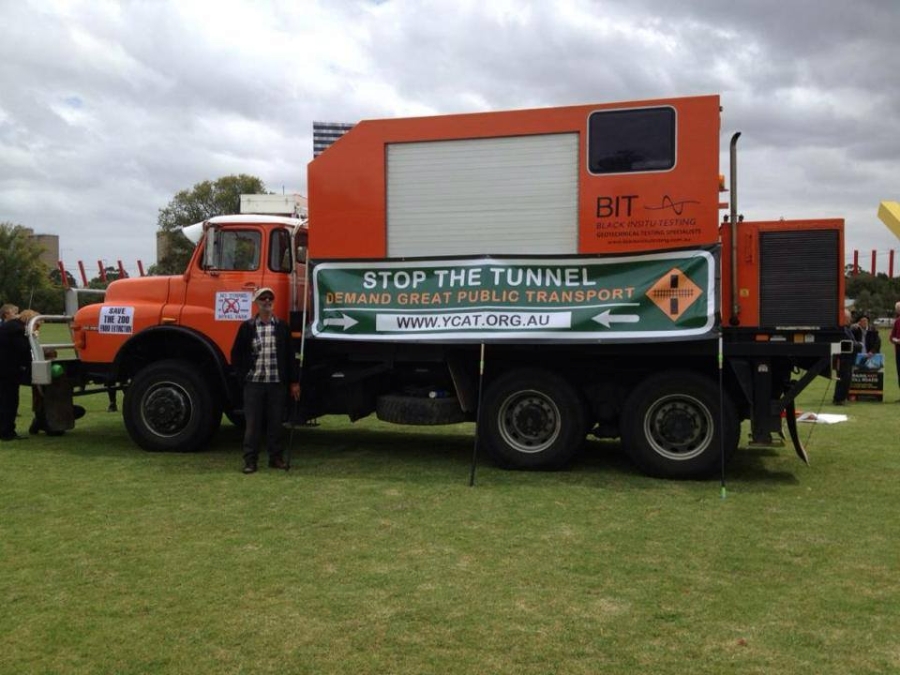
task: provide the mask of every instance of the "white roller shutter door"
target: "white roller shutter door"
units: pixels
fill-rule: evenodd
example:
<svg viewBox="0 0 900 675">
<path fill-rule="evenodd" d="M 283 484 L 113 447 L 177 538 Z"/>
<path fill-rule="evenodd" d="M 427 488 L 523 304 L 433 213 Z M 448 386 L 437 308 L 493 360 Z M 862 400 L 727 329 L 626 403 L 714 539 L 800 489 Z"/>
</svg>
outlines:
<svg viewBox="0 0 900 675">
<path fill-rule="evenodd" d="M 387 149 L 387 246 L 389 257 L 488 254 L 577 254 L 578 135 L 573 133 L 514 137 L 392 144 Z"/>
</svg>

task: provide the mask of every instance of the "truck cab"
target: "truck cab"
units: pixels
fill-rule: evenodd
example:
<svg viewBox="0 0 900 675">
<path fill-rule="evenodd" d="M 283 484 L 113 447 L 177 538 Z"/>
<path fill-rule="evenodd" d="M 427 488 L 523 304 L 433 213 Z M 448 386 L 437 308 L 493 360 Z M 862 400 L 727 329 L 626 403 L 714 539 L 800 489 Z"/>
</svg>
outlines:
<svg viewBox="0 0 900 675">
<path fill-rule="evenodd" d="M 82 384 L 93 383 L 126 388 L 123 413 L 129 433 L 140 446 L 149 450 L 188 450 L 201 447 L 218 428 L 222 413 L 234 418 L 240 411 L 240 390 L 231 371 L 230 352 L 239 324 L 253 316 L 252 293 L 265 285 L 276 291 L 276 316 L 300 327 L 305 296 L 307 230 L 305 222 L 295 218 L 246 214 L 215 217 L 184 229 L 187 236 L 198 242 L 189 264 L 183 275 L 118 280 L 109 285 L 104 302 L 79 309 L 72 324 L 73 340 L 80 359 L 77 376 Z"/>
</svg>

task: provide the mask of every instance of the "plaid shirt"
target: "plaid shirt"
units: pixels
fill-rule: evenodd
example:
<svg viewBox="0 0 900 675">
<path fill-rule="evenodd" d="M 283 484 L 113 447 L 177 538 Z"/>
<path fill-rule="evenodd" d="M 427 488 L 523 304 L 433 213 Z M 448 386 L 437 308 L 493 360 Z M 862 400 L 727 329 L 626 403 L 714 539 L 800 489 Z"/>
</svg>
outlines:
<svg viewBox="0 0 900 675">
<path fill-rule="evenodd" d="M 256 334 L 252 344 L 253 367 L 247 378 L 248 382 L 263 383 L 280 383 L 276 349 L 275 328 L 277 320 L 274 316 L 270 322 L 264 323 L 257 316 L 255 325 L 256 329 Z"/>
</svg>

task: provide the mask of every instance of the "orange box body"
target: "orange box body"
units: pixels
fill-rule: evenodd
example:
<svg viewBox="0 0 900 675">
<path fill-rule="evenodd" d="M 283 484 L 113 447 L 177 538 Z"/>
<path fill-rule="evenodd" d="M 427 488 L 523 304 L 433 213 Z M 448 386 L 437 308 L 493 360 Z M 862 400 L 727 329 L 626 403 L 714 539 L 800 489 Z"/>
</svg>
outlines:
<svg viewBox="0 0 900 675">
<path fill-rule="evenodd" d="M 388 147 L 397 144 L 519 137 L 552 134 L 578 134 L 577 169 L 577 250 L 570 253 L 597 254 L 650 251 L 710 244 L 718 241 L 720 105 L 718 96 L 692 97 L 526 110 L 363 121 L 308 165 L 310 233 L 310 256 L 315 259 L 385 258 L 387 254 L 387 197 Z M 671 108 L 676 115 L 675 166 L 664 171 L 595 174 L 588 170 L 588 119 L 596 111 L 631 110 L 645 108 Z M 476 253 L 504 253 L 500 251 L 480 251 Z"/>
</svg>

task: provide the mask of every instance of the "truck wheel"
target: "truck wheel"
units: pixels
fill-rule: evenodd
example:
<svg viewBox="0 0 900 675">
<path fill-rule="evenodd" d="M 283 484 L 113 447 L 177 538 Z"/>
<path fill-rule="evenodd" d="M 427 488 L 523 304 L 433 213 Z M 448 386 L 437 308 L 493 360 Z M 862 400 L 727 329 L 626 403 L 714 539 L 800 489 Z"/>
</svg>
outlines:
<svg viewBox="0 0 900 675">
<path fill-rule="evenodd" d="M 502 467 L 531 470 L 546 470 L 559 468 L 567 464 L 581 447 L 585 437 L 585 407 L 576 389 L 563 377 L 553 372 L 540 369 L 525 368 L 508 372 L 490 384 L 484 394 L 478 428 L 479 436 L 494 461 Z"/>
<path fill-rule="evenodd" d="M 376 400 L 376 415 L 379 420 L 391 423 L 411 425 L 439 425 L 459 423 L 465 421 L 465 414 L 462 410 L 455 395 L 443 398 L 431 398 L 396 395 L 381 395 Z"/>
<path fill-rule="evenodd" d="M 649 475 L 664 478 L 682 479 L 707 477 L 722 466 L 722 441 L 724 437 L 726 462 L 737 447 L 739 429 L 734 407 L 726 393 L 720 398 L 718 387 L 709 379 L 690 372 L 669 372 L 649 377 L 636 387 L 626 400 L 622 420 L 622 438 L 625 449 L 636 465 Z M 720 414 L 720 400 L 725 407 Z"/>
<path fill-rule="evenodd" d="M 150 365 L 139 372 L 125 393 L 123 411 L 126 428 L 132 439 L 142 448 L 149 451 L 186 452 L 200 450 L 209 440 L 215 428 L 213 397 L 199 370 L 188 362 L 180 360 L 166 360 Z"/>
</svg>

